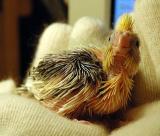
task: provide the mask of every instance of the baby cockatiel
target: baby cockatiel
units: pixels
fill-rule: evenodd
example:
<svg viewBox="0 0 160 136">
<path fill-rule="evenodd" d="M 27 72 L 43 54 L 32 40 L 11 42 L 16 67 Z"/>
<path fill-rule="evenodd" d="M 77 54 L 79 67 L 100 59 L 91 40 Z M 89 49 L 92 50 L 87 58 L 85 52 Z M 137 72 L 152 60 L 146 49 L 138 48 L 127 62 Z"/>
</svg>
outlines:
<svg viewBox="0 0 160 136">
<path fill-rule="evenodd" d="M 95 115 L 107 115 L 116 111 L 126 106 L 131 94 L 131 90 L 133 86 L 133 76 L 137 73 L 140 60 L 139 45 L 139 39 L 133 31 L 133 22 L 132 17 L 127 14 L 122 16 L 117 24 L 115 29 L 111 35 L 108 39 L 104 48 L 95 48 L 88 47 L 71 51 L 67 51 L 60 54 L 50 54 L 46 56 L 40 61 L 38 66 L 33 68 L 30 72 L 30 78 L 32 81 L 32 87 L 27 89 L 34 94 L 34 97 L 47 107 L 60 114 L 67 117 L 72 118 L 78 117 L 86 114 L 90 116 Z"/>
</svg>

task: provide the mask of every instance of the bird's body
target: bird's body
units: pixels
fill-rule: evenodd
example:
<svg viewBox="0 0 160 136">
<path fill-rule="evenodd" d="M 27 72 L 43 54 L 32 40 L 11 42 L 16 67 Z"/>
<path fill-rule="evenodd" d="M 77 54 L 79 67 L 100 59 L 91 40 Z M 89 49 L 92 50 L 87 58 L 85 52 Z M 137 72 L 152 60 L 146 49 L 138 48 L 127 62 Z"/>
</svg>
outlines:
<svg viewBox="0 0 160 136">
<path fill-rule="evenodd" d="M 56 111 L 67 116 L 67 114 L 75 114 L 75 111 L 83 107 L 84 103 L 86 103 L 97 94 L 101 85 L 101 83 L 106 77 L 103 79 L 104 74 L 102 69 L 102 65 L 101 63 L 93 52 L 89 51 L 90 50 L 82 49 L 84 50 L 80 50 L 69 52 L 64 53 L 56 55 L 49 55 L 44 58 L 39 64 L 37 68 L 32 71 L 31 76 L 32 74 L 32 79 L 34 78 L 35 83 L 34 87 L 37 88 L 31 91 L 35 94 L 36 98 L 41 100 L 43 104 L 55 111 Z M 37 81 L 41 81 L 38 84 Z M 84 111 L 84 108 L 80 109 Z"/>
<path fill-rule="evenodd" d="M 93 114 L 100 115 L 106 115 L 114 112 L 127 105 L 130 96 L 133 83 L 132 77 L 137 73 L 140 60 L 139 47 L 139 40 L 136 34 L 129 29 L 121 30 L 117 28 L 110 37 L 108 45 L 101 49 L 88 47 L 84 49 L 79 49 L 72 51 L 67 51 L 60 54 L 52 54 L 48 55 L 41 60 L 38 66 L 31 70 L 30 78 L 32 81 L 32 87 L 28 89 L 34 94 L 35 98 L 41 101 L 45 106 L 62 115 L 70 118 L 79 116 L 87 114 L 91 117 Z"/>
</svg>

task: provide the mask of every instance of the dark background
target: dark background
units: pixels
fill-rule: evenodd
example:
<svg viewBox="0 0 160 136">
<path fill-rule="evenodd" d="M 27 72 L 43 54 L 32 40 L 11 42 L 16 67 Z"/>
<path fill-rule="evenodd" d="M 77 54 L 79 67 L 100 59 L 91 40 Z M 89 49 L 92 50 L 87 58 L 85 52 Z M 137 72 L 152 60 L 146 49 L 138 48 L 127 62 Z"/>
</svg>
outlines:
<svg viewBox="0 0 160 136">
<path fill-rule="evenodd" d="M 47 4 L 49 5 L 51 3 L 48 3 L 46 4 L 41 0 L 33 0 L 32 3 L 32 10 L 31 14 L 27 17 L 20 17 L 19 21 L 20 31 L 20 59 L 21 69 L 20 71 L 21 79 L 24 78 L 26 71 L 30 64 L 33 58 L 33 55 L 35 51 L 40 35 L 46 26 L 52 23 L 57 21 L 61 21 L 66 22 L 67 20 L 67 7 L 62 0 L 59 0 L 58 4 L 60 5 L 57 5 L 62 7 L 59 9 L 53 5 L 53 6 L 55 13 L 49 11 L 51 10 L 47 6 Z M 59 16 L 56 14 L 57 12 L 58 13 L 61 8 L 61 10 Z"/>
</svg>

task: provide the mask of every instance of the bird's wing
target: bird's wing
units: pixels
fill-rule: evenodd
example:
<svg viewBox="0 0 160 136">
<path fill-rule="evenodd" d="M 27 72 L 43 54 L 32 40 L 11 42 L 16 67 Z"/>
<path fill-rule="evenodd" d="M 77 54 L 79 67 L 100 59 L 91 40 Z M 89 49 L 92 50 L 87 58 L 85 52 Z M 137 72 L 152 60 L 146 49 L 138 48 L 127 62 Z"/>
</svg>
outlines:
<svg viewBox="0 0 160 136">
<path fill-rule="evenodd" d="M 66 100 L 65 103 L 61 108 L 59 112 L 63 112 L 65 111 L 70 112 L 72 111 L 70 110 L 75 108 L 84 102 L 88 100 L 96 94 L 100 85 L 102 80 L 102 76 L 103 72 L 101 63 L 99 61 L 93 52 L 92 52 L 85 49 L 84 50 L 80 50 L 74 51 L 67 53 L 66 52 L 61 54 L 55 55 L 48 55 L 39 63 L 38 67 L 34 68 L 31 73 L 31 75 L 33 79 L 34 84 L 34 88 L 35 88 L 33 92 L 36 98 L 44 100 L 50 98 L 61 100 L 67 98 L 67 102 Z"/>
</svg>

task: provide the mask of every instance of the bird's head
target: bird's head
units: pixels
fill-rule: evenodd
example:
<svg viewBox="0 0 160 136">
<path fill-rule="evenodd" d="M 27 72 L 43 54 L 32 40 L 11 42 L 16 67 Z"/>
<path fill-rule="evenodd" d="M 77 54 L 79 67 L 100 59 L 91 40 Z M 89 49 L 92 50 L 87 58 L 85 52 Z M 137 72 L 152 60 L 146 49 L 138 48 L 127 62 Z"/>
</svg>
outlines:
<svg viewBox="0 0 160 136">
<path fill-rule="evenodd" d="M 139 46 L 140 44 L 138 36 L 134 33 L 129 31 L 116 31 L 112 33 L 108 40 L 109 40 L 109 44 L 110 44 L 113 50 L 113 55 L 116 56 L 126 57 L 132 52 L 135 50 L 139 51 L 137 50 L 139 50 Z"/>
<path fill-rule="evenodd" d="M 133 76 L 137 71 L 138 66 L 140 61 L 140 54 L 139 50 L 140 42 L 138 37 L 136 33 L 133 32 L 133 20 L 131 16 L 127 14 L 121 17 L 117 23 L 115 29 L 109 37 L 108 39 L 109 45 L 105 54 L 104 63 L 104 67 L 105 71 L 111 71 L 116 74 L 123 70 L 127 71 L 129 75 Z"/>
</svg>

